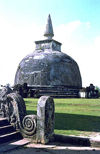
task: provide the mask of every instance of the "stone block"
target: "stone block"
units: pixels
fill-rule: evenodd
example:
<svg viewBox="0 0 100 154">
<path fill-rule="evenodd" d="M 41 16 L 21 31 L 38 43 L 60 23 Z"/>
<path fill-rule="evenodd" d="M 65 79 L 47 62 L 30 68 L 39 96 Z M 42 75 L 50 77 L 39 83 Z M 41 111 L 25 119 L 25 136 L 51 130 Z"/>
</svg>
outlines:
<svg viewBox="0 0 100 154">
<path fill-rule="evenodd" d="M 54 131 L 54 110 L 55 110 L 54 106 L 54 102 L 52 98 L 48 96 L 44 96 L 40 97 L 40 98 L 38 102 L 37 109 L 37 128 L 36 137 L 37 143 L 41 143 L 45 144 L 51 141 L 52 139 L 53 141 Z"/>
</svg>

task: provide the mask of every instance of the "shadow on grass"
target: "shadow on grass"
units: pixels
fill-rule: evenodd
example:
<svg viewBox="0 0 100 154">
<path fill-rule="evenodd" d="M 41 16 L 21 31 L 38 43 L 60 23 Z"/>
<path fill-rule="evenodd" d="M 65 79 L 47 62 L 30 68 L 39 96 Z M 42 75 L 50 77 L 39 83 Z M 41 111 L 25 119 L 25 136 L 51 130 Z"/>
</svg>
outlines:
<svg viewBox="0 0 100 154">
<path fill-rule="evenodd" d="M 37 115 L 37 111 L 32 111 L 34 110 L 30 111 L 32 110 L 28 111 L 27 110 L 27 115 L 32 115 L 33 114 Z"/>
<path fill-rule="evenodd" d="M 72 130 L 85 131 L 96 132 L 100 132 L 100 117 L 98 116 L 83 115 L 73 114 L 59 113 L 55 113 L 55 129 L 58 130 Z M 33 114 L 35 114 L 36 116 L 37 112 L 35 111 L 28 111 L 27 113 L 28 115 Z"/>
<path fill-rule="evenodd" d="M 98 116 L 81 115 L 75 114 L 71 114 L 59 113 L 55 113 L 55 129 L 62 130 L 73 130 L 84 131 L 99 132 L 100 132 L 100 117 Z"/>
</svg>

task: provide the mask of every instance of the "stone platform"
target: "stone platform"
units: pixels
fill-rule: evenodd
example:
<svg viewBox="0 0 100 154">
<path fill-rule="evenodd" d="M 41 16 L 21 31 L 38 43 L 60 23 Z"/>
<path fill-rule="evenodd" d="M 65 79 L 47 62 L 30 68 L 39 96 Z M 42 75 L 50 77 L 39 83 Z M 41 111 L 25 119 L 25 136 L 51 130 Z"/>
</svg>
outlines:
<svg viewBox="0 0 100 154">
<path fill-rule="evenodd" d="M 17 142 L 12 143 L 7 145 L 2 146 L 1 148 L 0 146 L 1 151 L 0 149 L 0 154 L 5 154 L 3 153 L 12 154 L 28 154 L 26 153 L 30 154 L 34 153 L 35 154 L 59 154 L 57 153 L 66 154 L 93 154 L 100 154 L 100 148 L 95 147 L 85 146 L 76 145 L 65 143 L 61 143 L 60 141 L 56 142 L 53 142 L 47 145 L 40 144 L 36 144 L 31 142 L 29 143 L 27 144 L 27 142 L 28 142 L 25 138 L 24 140 Z M 25 143 L 28 145 L 24 145 L 24 147 L 21 147 L 23 143 Z"/>
</svg>

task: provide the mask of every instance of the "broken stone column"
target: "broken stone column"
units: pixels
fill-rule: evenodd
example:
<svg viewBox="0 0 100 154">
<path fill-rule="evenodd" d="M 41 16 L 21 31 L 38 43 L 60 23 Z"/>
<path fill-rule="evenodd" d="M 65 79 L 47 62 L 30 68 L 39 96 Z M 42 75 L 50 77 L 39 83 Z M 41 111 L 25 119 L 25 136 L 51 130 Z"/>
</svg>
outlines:
<svg viewBox="0 0 100 154">
<path fill-rule="evenodd" d="M 53 140 L 54 134 L 54 109 L 55 111 L 54 106 L 54 102 L 52 98 L 48 96 L 43 96 L 38 100 L 37 111 L 37 128 L 36 137 L 37 143 L 42 143 L 44 144 L 49 142 Z"/>
</svg>

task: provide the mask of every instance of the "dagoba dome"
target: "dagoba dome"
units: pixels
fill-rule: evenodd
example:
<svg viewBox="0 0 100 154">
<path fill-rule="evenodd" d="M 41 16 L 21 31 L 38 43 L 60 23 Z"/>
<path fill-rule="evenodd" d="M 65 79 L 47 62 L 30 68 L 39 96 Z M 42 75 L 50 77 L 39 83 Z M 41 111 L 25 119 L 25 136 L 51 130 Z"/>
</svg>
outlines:
<svg viewBox="0 0 100 154">
<path fill-rule="evenodd" d="M 49 14 L 47 21 L 46 29 L 44 35 L 47 39 L 39 41 L 35 41 L 36 47 L 35 51 L 32 53 L 26 56 L 19 64 L 15 77 L 15 85 L 20 84 L 26 83 L 31 86 L 62 86 L 60 85 L 76 87 L 82 88 L 82 82 L 80 73 L 78 65 L 75 60 L 66 54 L 62 52 L 61 51 L 61 43 L 58 42 L 52 39 L 53 35 L 54 36 L 51 18 Z"/>
</svg>

